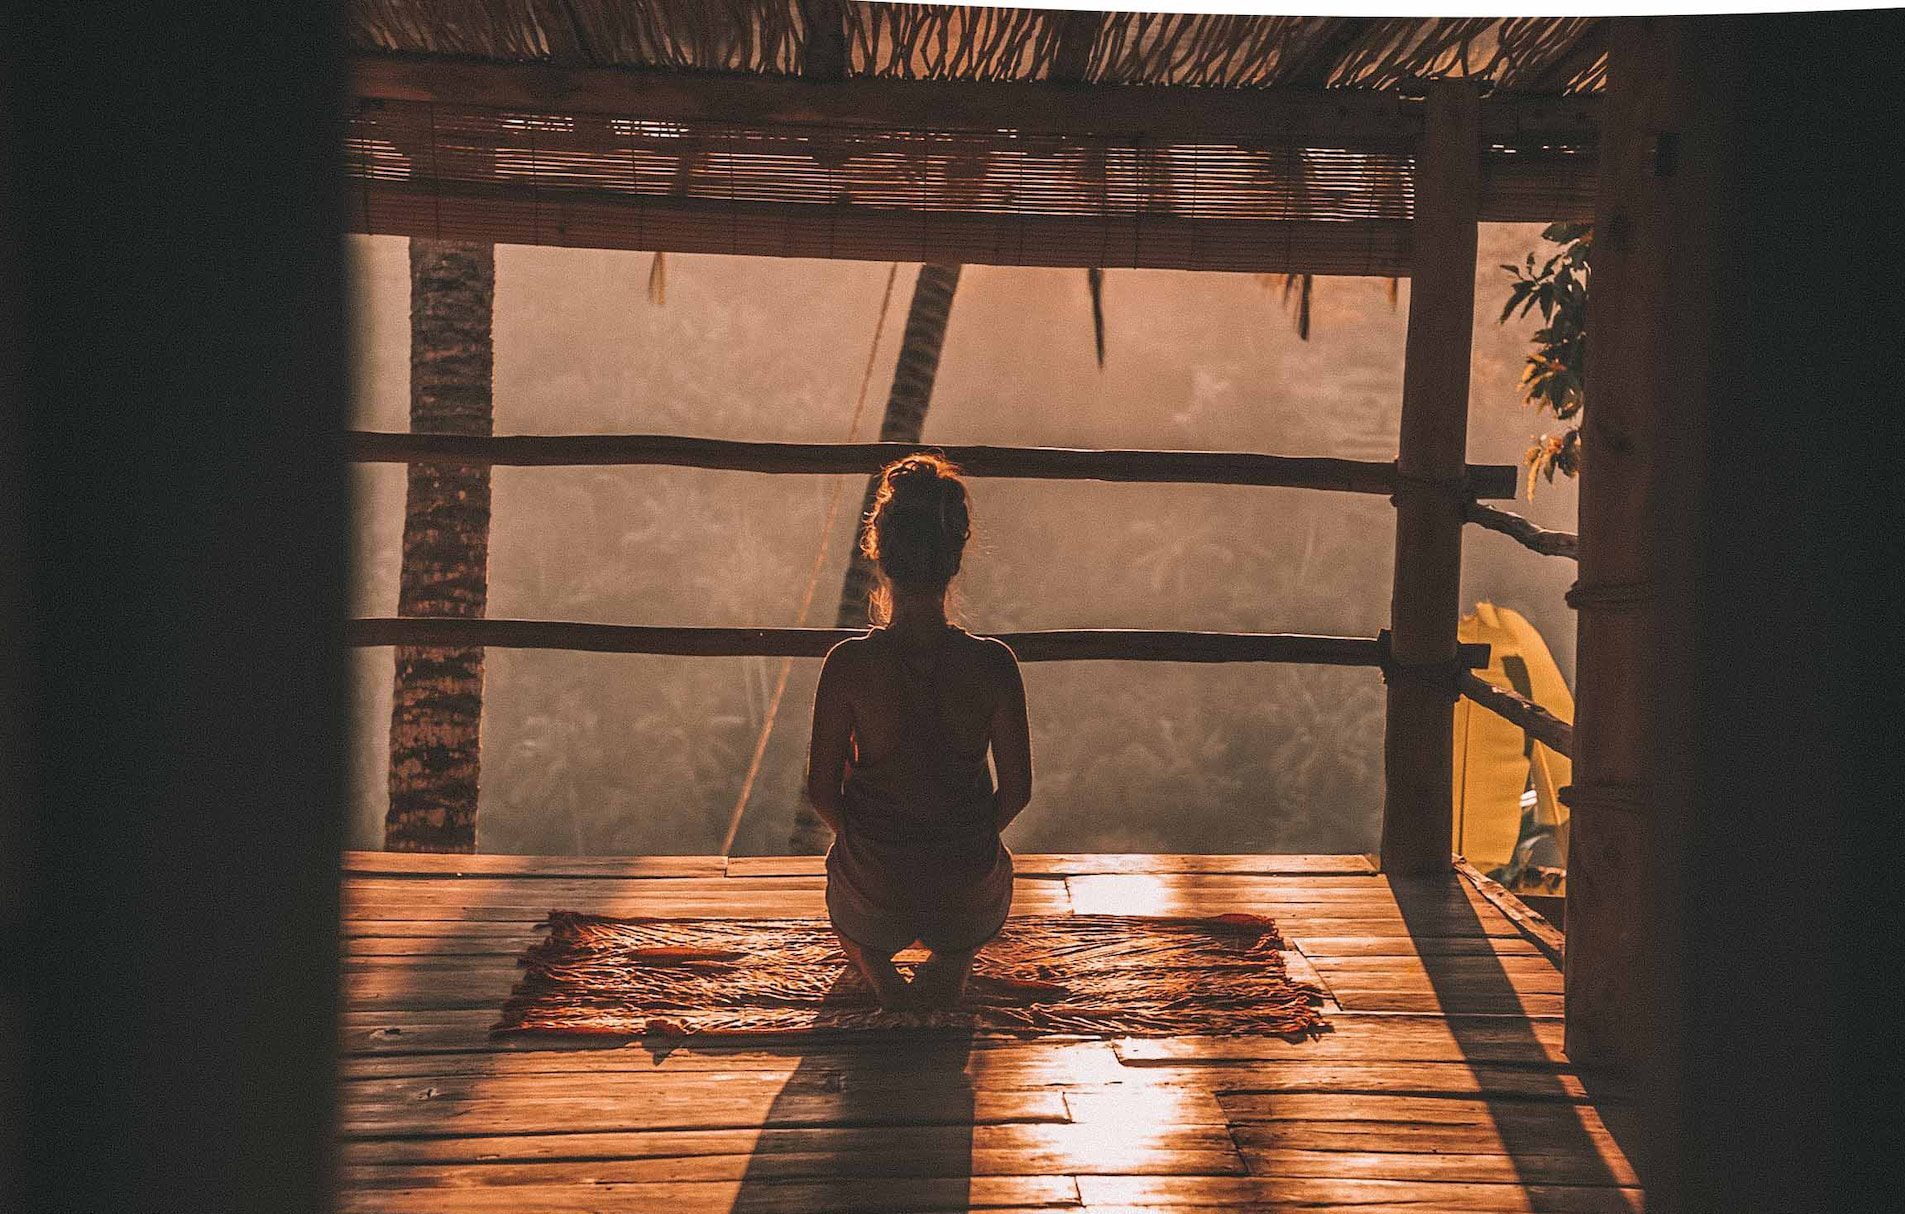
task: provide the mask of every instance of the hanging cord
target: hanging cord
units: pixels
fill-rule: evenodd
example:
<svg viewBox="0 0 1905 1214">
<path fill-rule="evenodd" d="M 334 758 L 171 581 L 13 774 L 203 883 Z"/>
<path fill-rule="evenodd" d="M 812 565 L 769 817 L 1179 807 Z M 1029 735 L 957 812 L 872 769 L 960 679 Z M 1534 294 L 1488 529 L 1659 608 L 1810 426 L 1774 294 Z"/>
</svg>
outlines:
<svg viewBox="0 0 1905 1214">
<path fill-rule="evenodd" d="M 747 772 L 731 813 L 719 851 L 722 857 L 730 855 L 743 816 L 759 773 L 789 678 L 794 658 L 783 659 Z M 844 479 L 835 478 L 816 546 L 816 551 L 794 626 L 805 627 L 842 501 Z M 855 442 L 864 412 L 871 379 L 887 319 L 898 268 L 897 262 L 890 266 L 876 326 L 845 442 Z"/>
</svg>

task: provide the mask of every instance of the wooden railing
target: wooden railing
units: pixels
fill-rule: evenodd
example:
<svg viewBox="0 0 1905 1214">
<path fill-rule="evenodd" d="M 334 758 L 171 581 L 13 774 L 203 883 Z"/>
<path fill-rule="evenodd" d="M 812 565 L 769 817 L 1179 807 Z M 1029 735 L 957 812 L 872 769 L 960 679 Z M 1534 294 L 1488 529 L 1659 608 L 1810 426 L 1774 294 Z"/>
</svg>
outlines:
<svg viewBox="0 0 1905 1214">
<path fill-rule="evenodd" d="M 1531 737 L 1564 756 L 1572 756 L 1572 726 L 1542 706 L 1514 692 L 1487 681 L 1468 669 L 1459 675 L 1459 689 L 1465 697 L 1523 729 Z"/>
<path fill-rule="evenodd" d="M 942 454 L 969 476 L 1158 483 L 1189 483 L 1298 488 L 1378 494 L 1394 494 L 1398 483 L 1395 463 L 1235 452 L 1084 449 L 966 445 L 930 446 L 899 443 L 794 443 L 737 441 L 668 435 L 525 435 L 487 436 L 417 433 L 352 432 L 347 439 L 350 458 L 358 462 L 414 463 L 433 462 L 477 466 L 597 466 L 662 465 L 781 474 L 871 474 L 902 456 L 929 449 Z M 1514 496 L 1518 473 L 1512 465 L 1468 465 L 1467 488 L 1477 498 L 1506 499 Z"/>
<path fill-rule="evenodd" d="M 386 617 L 351 620 L 348 639 L 355 646 L 467 646 L 550 649 L 604 653 L 704 656 L 822 657 L 837 643 L 863 633 L 848 629 L 669 627 L 499 619 Z M 999 634 L 1020 660 L 1029 662 L 1099 660 L 1217 663 L 1253 662 L 1378 667 L 1386 661 L 1377 638 L 1297 634 L 1248 634 L 1175 631 L 1086 629 L 1037 631 Z M 1487 664 L 1488 645 L 1465 645 L 1461 657 L 1468 667 Z"/>
<path fill-rule="evenodd" d="M 1471 501 L 1466 506 L 1466 521 L 1515 539 L 1525 547 L 1540 554 L 1577 560 L 1578 539 L 1575 533 L 1546 529 L 1515 513 Z"/>
</svg>

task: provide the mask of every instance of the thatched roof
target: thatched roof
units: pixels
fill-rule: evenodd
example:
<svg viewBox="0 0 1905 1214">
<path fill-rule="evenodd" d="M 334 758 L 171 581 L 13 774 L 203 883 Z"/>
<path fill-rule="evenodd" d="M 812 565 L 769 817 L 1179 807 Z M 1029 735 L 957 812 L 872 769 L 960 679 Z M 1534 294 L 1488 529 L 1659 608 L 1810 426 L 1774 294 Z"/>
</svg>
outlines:
<svg viewBox="0 0 1905 1214">
<path fill-rule="evenodd" d="M 459 239 L 777 254 L 1070 265 L 1134 265 L 1379 274 L 1406 272 L 1414 144 L 1421 134 L 1420 94 L 1430 79 L 1470 79 L 1487 91 L 1484 218 L 1555 219 L 1583 214 L 1593 192 L 1592 116 L 1604 69 L 1603 22 L 1589 18 L 1389 19 L 1113 14 L 808 0 L 351 0 L 356 93 L 349 149 L 358 229 Z"/>
</svg>

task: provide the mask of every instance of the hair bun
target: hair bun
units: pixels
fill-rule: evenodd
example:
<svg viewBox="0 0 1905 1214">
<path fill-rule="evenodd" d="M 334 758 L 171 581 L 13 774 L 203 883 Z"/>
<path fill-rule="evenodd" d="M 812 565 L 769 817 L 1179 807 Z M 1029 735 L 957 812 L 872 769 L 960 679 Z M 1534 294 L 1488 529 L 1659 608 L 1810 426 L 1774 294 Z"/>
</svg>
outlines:
<svg viewBox="0 0 1905 1214">
<path fill-rule="evenodd" d="M 861 547 L 894 585 L 927 590 L 942 589 L 956 575 L 970 530 L 970 514 L 966 488 L 955 466 L 938 454 L 921 453 L 904 457 L 883 468 Z"/>
</svg>

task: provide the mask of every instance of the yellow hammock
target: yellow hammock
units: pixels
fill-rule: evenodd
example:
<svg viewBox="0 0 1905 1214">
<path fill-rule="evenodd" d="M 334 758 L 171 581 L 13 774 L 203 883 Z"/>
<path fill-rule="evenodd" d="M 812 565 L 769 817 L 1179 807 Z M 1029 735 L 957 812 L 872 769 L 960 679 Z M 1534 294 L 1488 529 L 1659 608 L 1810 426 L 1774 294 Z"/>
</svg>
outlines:
<svg viewBox="0 0 1905 1214">
<path fill-rule="evenodd" d="M 1569 814 L 1555 794 L 1571 780 L 1570 759 L 1529 738 L 1519 727 L 1464 698 L 1457 701 L 1454 723 L 1454 849 L 1482 872 L 1497 876 L 1513 889 L 1560 894 L 1565 873 Z M 1574 713 L 1573 697 L 1543 638 L 1522 614 L 1482 601 L 1460 622 L 1459 640 L 1491 645 L 1490 665 L 1477 673 L 1489 682 L 1524 696 L 1571 723 Z M 1524 830 L 1524 793 L 1533 791 L 1532 815 Z"/>
</svg>

